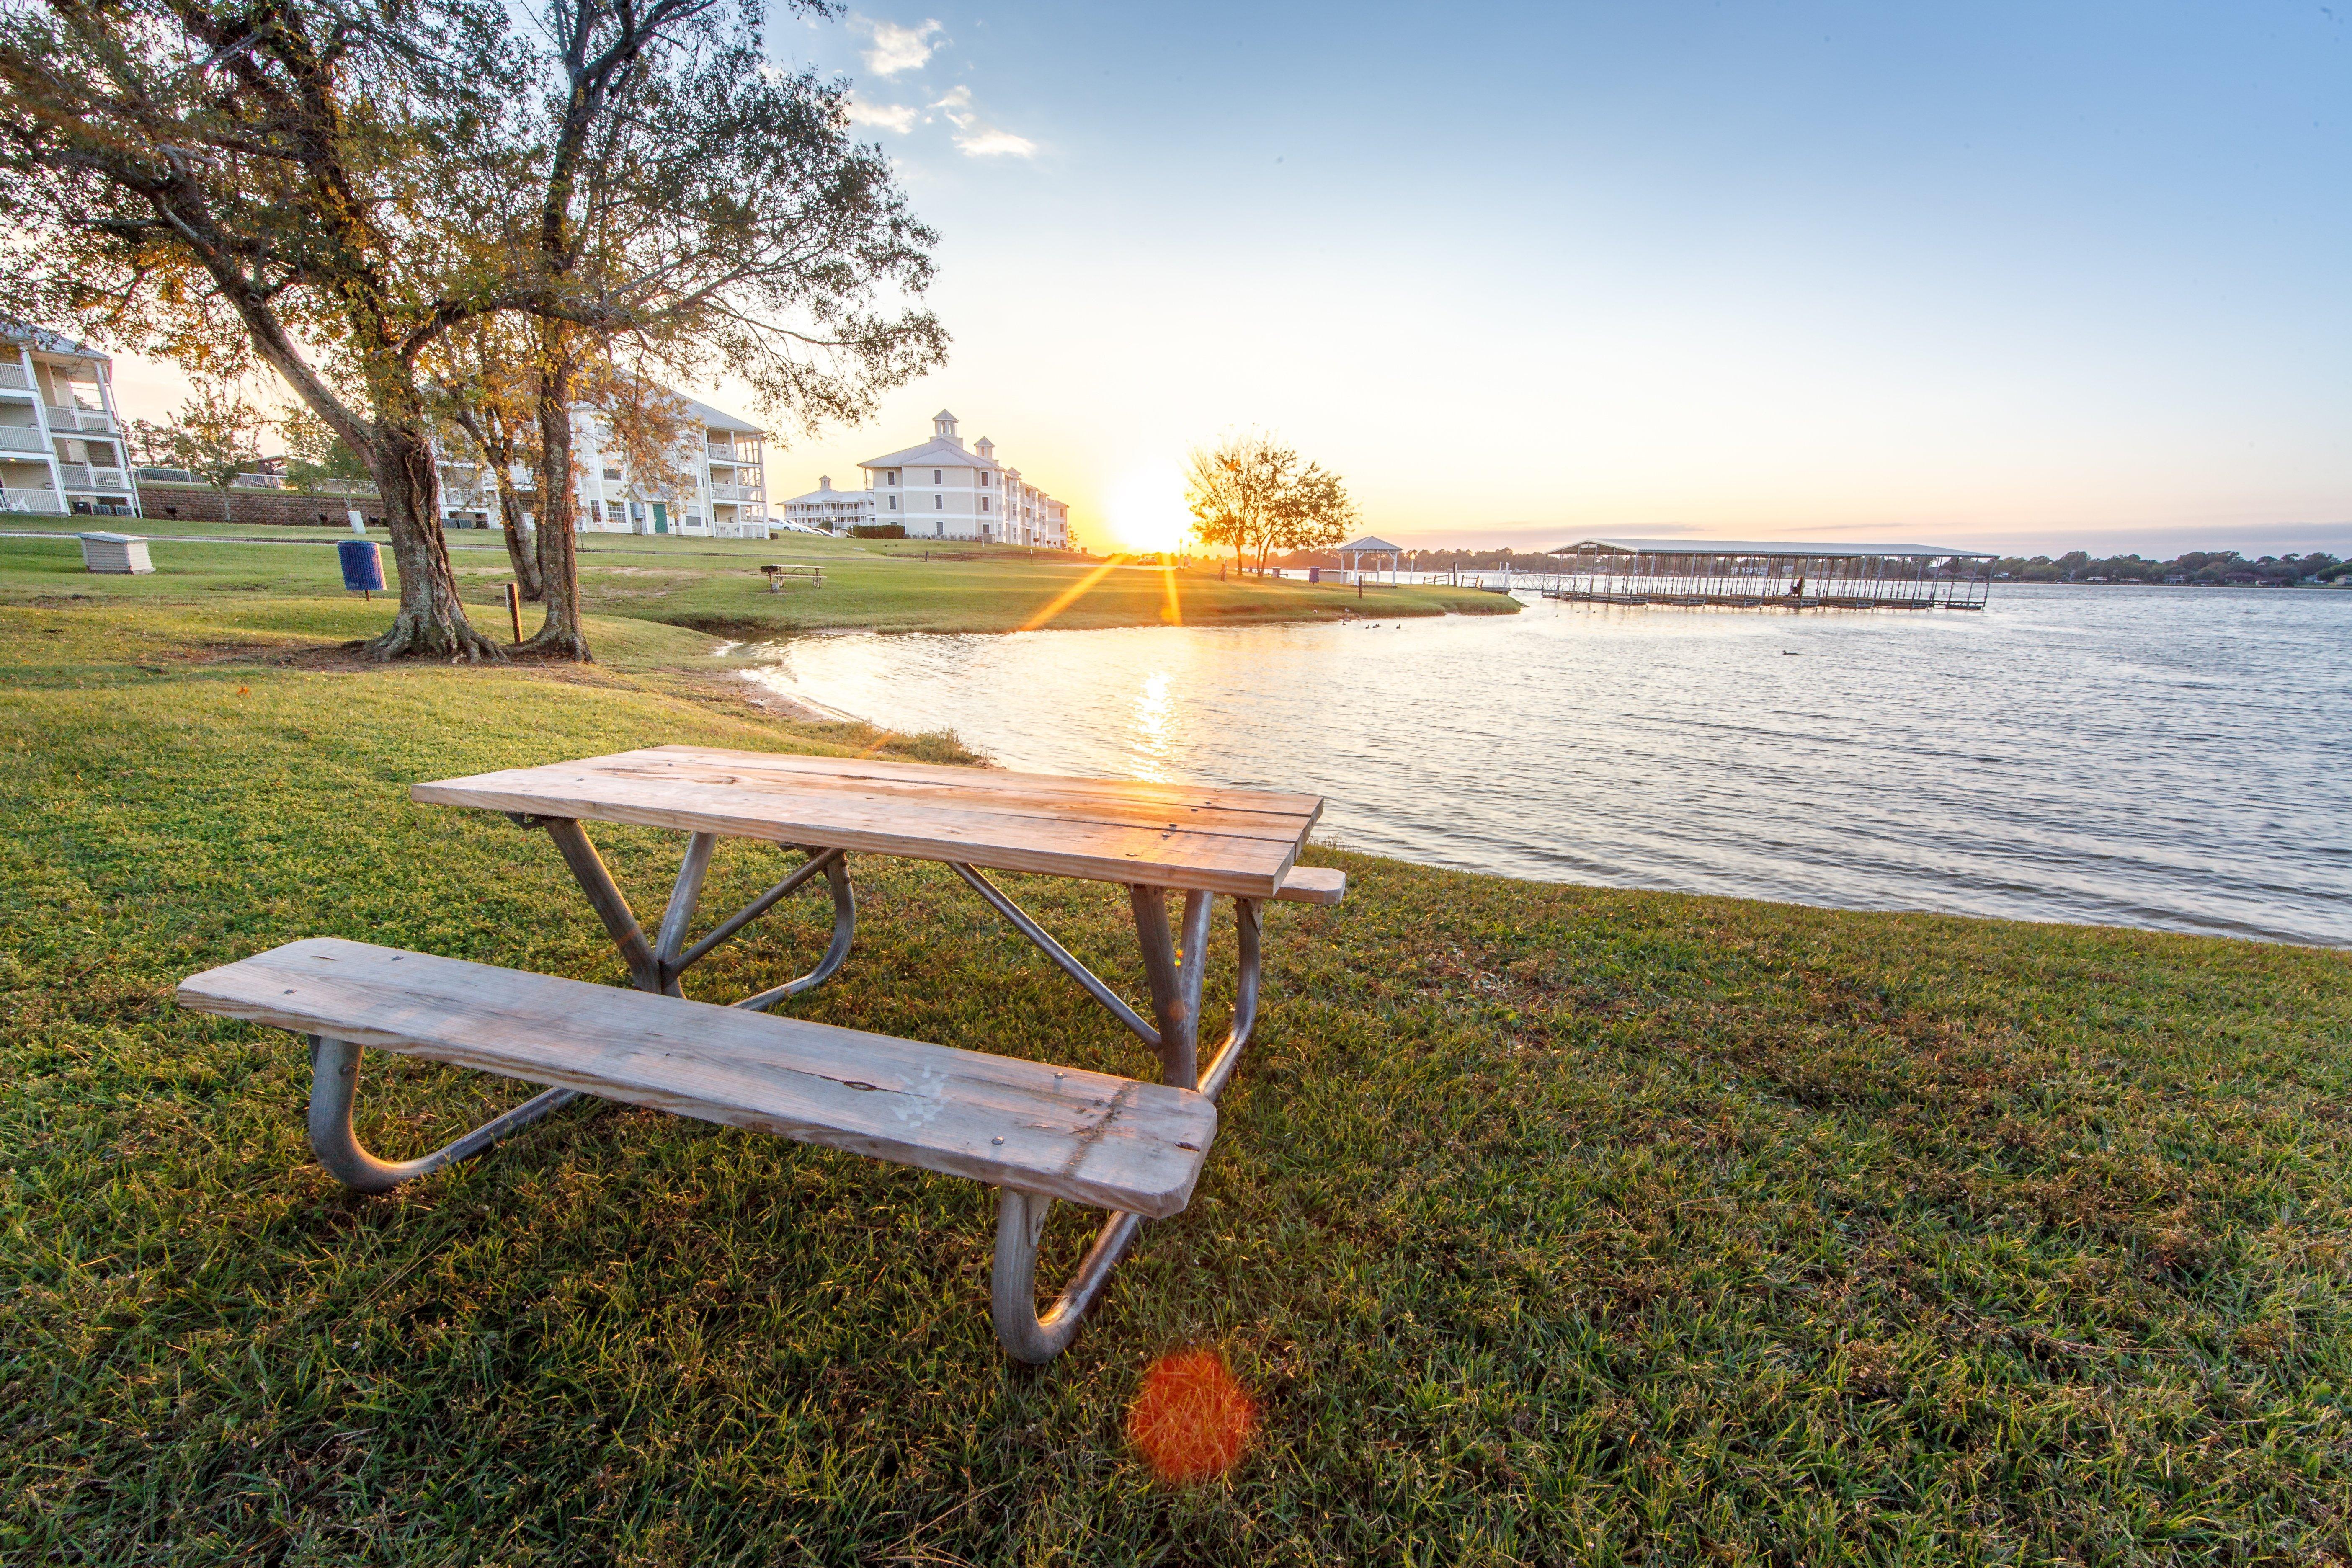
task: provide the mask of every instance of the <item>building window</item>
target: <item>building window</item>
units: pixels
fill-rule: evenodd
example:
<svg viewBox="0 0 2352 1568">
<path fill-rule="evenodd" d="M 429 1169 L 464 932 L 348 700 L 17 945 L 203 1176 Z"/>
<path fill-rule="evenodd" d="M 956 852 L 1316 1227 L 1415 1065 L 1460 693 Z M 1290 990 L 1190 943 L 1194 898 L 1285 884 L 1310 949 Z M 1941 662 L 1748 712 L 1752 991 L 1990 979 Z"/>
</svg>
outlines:
<svg viewBox="0 0 2352 1568">
<path fill-rule="evenodd" d="M 898 510 L 898 498 L 893 495 L 888 498 L 888 510 Z"/>
<path fill-rule="evenodd" d="M 943 482 L 941 470 L 935 469 L 932 482 L 936 486 Z"/>
<path fill-rule="evenodd" d="M 622 477 L 621 470 L 616 467 L 605 467 L 602 468 L 603 478 L 609 480 L 619 480 Z"/>
<path fill-rule="evenodd" d="M 990 504 L 989 498 L 983 497 L 980 499 L 980 511 L 986 512 L 990 510 Z"/>
<path fill-rule="evenodd" d="M 616 501 L 607 501 L 605 505 L 608 521 L 616 523 L 625 522 L 626 519 L 623 503 Z"/>
<path fill-rule="evenodd" d="M 935 510 L 943 510 L 943 497 L 935 494 L 934 499 L 934 502 Z"/>
</svg>

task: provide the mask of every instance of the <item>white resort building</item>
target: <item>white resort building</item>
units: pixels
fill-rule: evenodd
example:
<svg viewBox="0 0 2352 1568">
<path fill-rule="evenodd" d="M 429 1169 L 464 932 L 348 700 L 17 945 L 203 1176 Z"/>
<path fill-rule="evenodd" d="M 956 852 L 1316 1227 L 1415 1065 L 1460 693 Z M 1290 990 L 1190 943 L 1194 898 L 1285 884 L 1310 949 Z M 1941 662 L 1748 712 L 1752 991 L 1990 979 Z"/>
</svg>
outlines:
<svg viewBox="0 0 2352 1568">
<path fill-rule="evenodd" d="M 855 527 L 875 524 L 876 496 L 869 490 L 835 490 L 829 475 L 820 477 L 818 489 L 786 501 L 783 513 L 785 521 L 836 533 L 847 533 Z"/>
<path fill-rule="evenodd" d="M 1020 471 L 997 462 L 993 442 L 982 437 L 968 451 L 957 433 L 957 417 L 944 409 L 934 416 L 934 437 L 924 444 L 860 463 L 874 506 L 872 522 L 902 524 L 908 537 L 971 541 L 1068 549 L 1069 538 L 1066 506 L 1021 479 Z"/>
<path fill-rule="evenodd" d="M 111 387 L 110 356 L 47 331 L 0 329 L 0 512 L 138 516 L 137 494 Z"/>
<path fill-rule="evenodd" d="M 688 415 L 685 436 L 674 467 L 687 478 L 683 485 L 633 476 L 604 420 L 585 405 L 574 412 L 574 465 L 577 476 L 578 531 L 764 539 L 770 535 L 764 489 L 763 430 L 701 402 L 680 396 Z M 478 463 L 445 458 L 441 463 L 444 522 L 452 527 L 498 526 L 496 492 Z M 518 482 L 527 488 L 533 482 L 527 470 L 518 468 Z"/>
</svg>

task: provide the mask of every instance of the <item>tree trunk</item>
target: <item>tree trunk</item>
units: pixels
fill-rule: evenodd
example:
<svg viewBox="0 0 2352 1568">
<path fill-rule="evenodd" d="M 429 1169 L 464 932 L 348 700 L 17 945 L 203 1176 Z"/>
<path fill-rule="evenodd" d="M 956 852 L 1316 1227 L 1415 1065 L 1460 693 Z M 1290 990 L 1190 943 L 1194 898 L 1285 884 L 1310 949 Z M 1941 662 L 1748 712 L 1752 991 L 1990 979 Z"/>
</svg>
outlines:
<svg viewBox="0 0 2352 1568">
<path fill-rule="evenodd" d="M 502 413 L 484 416 L 461 405 L 455 418 L 473 441 L 481 458 L 493 476 L 506 545 L 522 599 L 537 603 L 543 594 L 541 568 L 523 525 L 521 503 L 512 479 L 513 449 L 512 428 Z"/>
<path fill-rule="evenodd" d="M 539 380 L 538 401 L 541 464 L 538 479 L 540 512 L 536 546 L 546 616 L 541 631 L 524 646 L 531 650 L 593 663 L 582 622 L 577 568 L 576 494 L 572 481 L 571 396 L 575 367 L 568 349 L 551 347 L 547 353 Z M 544 327 L 545 342 L 563 330 L 551 322 Z"/>
<path fill-rule="evenodd" d="M 373 462 L 400 580 L 400 608 L 390 629 L 365 647 L 378 660 L 404 657 L 445 657 L 469 661 L 496 660 L 504 657 L 497 646 L 469 625 L 455 584 L 437 505 L 437 479 L 430 444 L 421 428 L 385 422 L 376 426 Z"/>
<path fill-rule="evenodd" d="M 543 597 L 543 581 L 534 544 L 524 526 L 523 509 L 509 475 L 502 471 L 498 485 L 502 523 L 509 559 L 515 572 L 521 598 L 536 603 Z"/>
</svg>

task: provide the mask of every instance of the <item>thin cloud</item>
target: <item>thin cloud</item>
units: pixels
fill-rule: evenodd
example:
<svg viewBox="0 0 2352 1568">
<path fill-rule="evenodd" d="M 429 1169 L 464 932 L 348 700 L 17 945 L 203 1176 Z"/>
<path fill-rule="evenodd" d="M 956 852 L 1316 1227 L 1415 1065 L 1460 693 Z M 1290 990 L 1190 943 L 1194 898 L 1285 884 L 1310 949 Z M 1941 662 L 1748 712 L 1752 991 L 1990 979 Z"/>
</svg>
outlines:
<svg viewBox="0 0 2352 1568">
<path fill-rule="evenodd" d="M 917 121 L 918 110 L 913 106 L 870 104 L 852 97 L 848 111 L 851 123 L 877 127 L 902 134 L 911 132 Z"/>
<path fill-rule="evenodd" d="M 1027 138 L 996 128 L 982 128 L 970 132 L 959 132 L 954 138 L 956 147 L 967 155 L 975 157 L 1005 156 L 1031 157 L 1036 153 L 1036 144 Z"/>
<path fill-rule="evenodd" d="M 868 70 L 886 79 L 923 66 L 940 44 L 933 36 L 942 31 L 940 22 L 929 18 L 915 27 L 858 16 L 853 18 L 853 26 L 866 33 L 873 42 L 863 57 Z"/>
<path fill-rule="evenodd" d="M 1038 148 L 1032 140 L 982 121 L 974 111 L 972 96 L 968 86 L 958 85 L 929 106 L 942 112 L 956 129 L 952 139 L 958 150 L 971 157 L 1018 156 L 1034 157 Z"/>
</svg>

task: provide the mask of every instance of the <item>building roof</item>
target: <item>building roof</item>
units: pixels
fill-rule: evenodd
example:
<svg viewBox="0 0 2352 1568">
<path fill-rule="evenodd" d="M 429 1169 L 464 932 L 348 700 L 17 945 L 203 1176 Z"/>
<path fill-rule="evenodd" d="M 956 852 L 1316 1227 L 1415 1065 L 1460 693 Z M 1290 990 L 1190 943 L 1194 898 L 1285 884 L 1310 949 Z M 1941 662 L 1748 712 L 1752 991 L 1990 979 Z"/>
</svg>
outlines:
<svg viewBox="0 0 2352 1568">
<path fill-rule="evenodd" d="M 873 493 L 866 490 L 839 489 L 825 487 L 789 500 L 782 504 L 789 506 L 796 504 L 838 502 L 872 504 Z"/>
<path fill-rule="evenodd" d="M 1821 541 L 1766 542 L 1679 538 L 1596 537 L 1553 548 L 1547 553 L 1559 554 L 1588 550 L 1613 552 L 1701 556 L 1744 555 L 1841 559 L 1878 557 L 1927 558 L 1977 555 L 1991 559 L 1996 552 L 1906 543 L 1829 542 Z"/>
<path fill-rule="evenodd" d="M 0 342 L 29 344 L 35 351 L 110 363 L 110 356 L 52 331 L 17 322 L 0 321 Z"/>
<path fill-rule="evenodd" d="M 919 446 L 859 462 L 860 468 L 920 467 L 925 466 L 959 467 L 997 470 L 1002 467 L 993 458 L 983 457 L 943 437 L 935 437 Z"/>
<path fill-rule="evenodd" d="M 1385 541 L 1377 536 L 1366 535 L 1348 543 L 1337 546 L 1339 552 L 1402 552 L 1402 547 Z"/>
<path fill-rule="evenodd" d="M 683 397 L 684 401 L 690 411 L 707 428 L 764 437 L 764 432 L 761 427 L 710 405 L 689 397 Z"/>
</svg>

